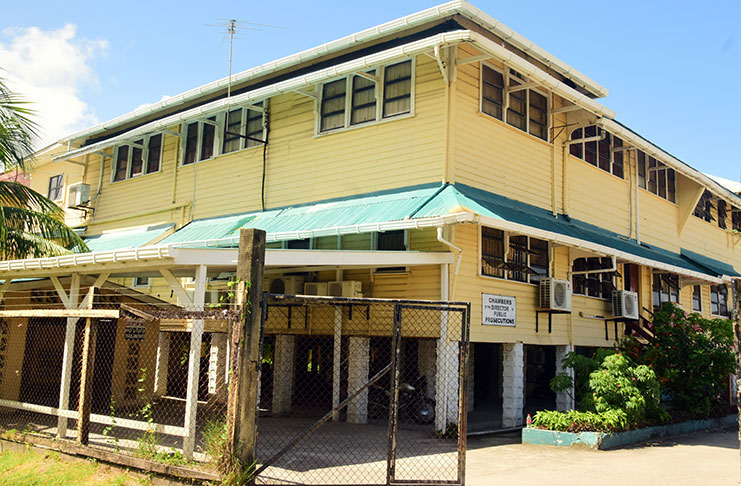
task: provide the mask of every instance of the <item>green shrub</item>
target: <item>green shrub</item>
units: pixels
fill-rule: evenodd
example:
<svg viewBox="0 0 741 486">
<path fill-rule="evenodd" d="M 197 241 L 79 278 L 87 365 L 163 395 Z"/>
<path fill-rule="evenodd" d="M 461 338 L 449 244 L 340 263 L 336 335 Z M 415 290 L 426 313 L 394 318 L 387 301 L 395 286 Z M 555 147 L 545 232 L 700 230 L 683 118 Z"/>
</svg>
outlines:
<svg viewBox="0 0 741 486">
<path fill-rule="evenodd" d="M 569 432 L 574 432 L 591 431 L 608 433 L 626 430 L 628 426 L 627 414 L 621 410 L 611 410 L 599 413 L 593 412 L 582 412 L 574 410 L 568 412 L 546 411 L 538 411 L 532 421 L 533 426 L 540 428 L 551 430 Z"/>
<path fill-rule="evenodd" d="M 644 346 L 629 339 L 621 347 L 636 360 L 652 367 L 659 379 L 664 399 L 672 408 L 700 417 L 706 417 L 711 415 L 723 405 L 722 397 L 728 377 L 735 370 L 735 359 L 733 351 L 733 330 L 732 321 L 725 319 L 705 319 L 698 314 L 687 314 L 680 308 L 667 302 L 654 314 L 652 331 L 653 335 Z"/>
<path fill-rule="evenodd" d="M 587 356 L 573 352 L 568 353 L 563 361 L 563 367 L 574 369 L 574 378 L 565 373 L 558 374 L 550 381 L 550 387 L 554 393 L 565 392 L 569 394 L 574 399 L 577 404 L 577 408 L 581 410 L 590 410 L 594 409 L 592 398 L 592 392 L 589 388 L 589 379 L 592 372 L 598 369 L 605 357 L 616 353 L 616 350 L 608 348 L 598 348 L 591 356 Z"/>
</svg>

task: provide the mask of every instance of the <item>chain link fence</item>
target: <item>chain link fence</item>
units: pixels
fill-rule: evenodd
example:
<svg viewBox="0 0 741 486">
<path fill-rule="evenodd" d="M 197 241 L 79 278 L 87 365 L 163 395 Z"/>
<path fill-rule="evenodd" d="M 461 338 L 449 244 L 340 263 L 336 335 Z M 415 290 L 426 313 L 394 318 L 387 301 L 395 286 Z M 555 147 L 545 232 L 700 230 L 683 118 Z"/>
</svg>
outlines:
<svg viewBox="0 0 741 486">
<path fill-rule="evenodd" d="M 465 447 L 464 379 L 465 353 L 468 343 L 468 307 L 464 304 L 356 299 L 271 296 L 265 309 L 262 346 L 257 449 L 259 484 L 385 484 L 396 481 L 462 484 Z"/>
</svg>

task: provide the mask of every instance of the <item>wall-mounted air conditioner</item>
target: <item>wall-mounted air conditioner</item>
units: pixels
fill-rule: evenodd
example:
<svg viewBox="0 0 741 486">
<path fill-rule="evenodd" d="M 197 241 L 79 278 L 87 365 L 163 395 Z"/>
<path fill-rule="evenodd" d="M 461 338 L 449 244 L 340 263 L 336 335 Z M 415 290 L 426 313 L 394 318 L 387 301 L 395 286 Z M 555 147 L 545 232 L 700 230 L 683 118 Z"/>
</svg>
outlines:
<svg viewBox="0 0 741 486">
<path fill-rule="evenodd" d="M 328 283 L 327 295 L 335 297 L 362 297 L 362 283 L 359 281 L 334 281 Z"/>
<path fill-rule="evenodd" d="M 83 183 L 78 183 L 72 184 L 68 187 L 68 192 L 67 203 L 69 207 L 74 207 L 83 205 L 87 204 L 90 200 L 90 185 Z"/>
<path fill-rule="evenodd" d="M 571 281 L 547 278 L 541 280 L 539 289 L 540 303 L 540 309 L 547 310 L 570 312 L 571 308 L 572 294 Z"/>
<path fill-rule="evenodd" d="M 615 318 L 639 319 L 638 293 L 634 292 L 622 290 L 617 290 L 612 292 L 612 313 Z"/>
<path fill-rule="evenodd" d="M 281 294 L 296 295 L 301 294 L 304 290 L 304 277 L 292 275 L 292 276 L 273 277 L 268 280 L 268 291 L 272 294 Z"/>
<path fill-rule="evenodd" d="M 304 284 L 304 295 L 317 296 L 328 296 L 328 282 L 308 282 Z"/>
</svg>

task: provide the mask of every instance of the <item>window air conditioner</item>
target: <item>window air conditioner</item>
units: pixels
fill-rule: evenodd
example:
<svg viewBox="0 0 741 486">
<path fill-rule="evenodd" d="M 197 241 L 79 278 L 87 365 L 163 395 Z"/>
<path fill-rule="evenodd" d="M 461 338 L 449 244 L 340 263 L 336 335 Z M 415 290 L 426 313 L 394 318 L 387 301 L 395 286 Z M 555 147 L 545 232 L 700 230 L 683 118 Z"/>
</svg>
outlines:
<svg viewBox="0 0 741 486">
<path fill-rule="evenodd" d="M 279 277 L 274 277 L 269 279 L 268 285 L 269 293 L 274 294 L 280 294 L 297 295 L 302 293 L 304 289 L 304 277 L 300 276 L 283 276 Z"/>
<path fill-rule="evenodd" d="M 304 295 L 317 296 L 328 296 L 328 282 L 308 282 L 304 284 Z"/>
<path fill-rule="evenodd" d="M 68 194 L 67 201 L 69 207 L 74 207 L 84 205 L 90 201 L 90 185 L 83 183 L 78 183 L 68 186 Z"/>
<path fill-rule="evenodd" d="M 560 280 L 549 278 L 541 280 L 539 289 L 540 299 L 540 308 L 544 310 L 564 311 L 571 312 L 571 300 L 572 295 L 571 282 L 564 280 Z"/>
<path fill-rule="evenodd" d="M 359 281 L 334 281 L 328 283 L 327 295 L 334 297 L 362 297 L 362 283 Z"/>
<path fill-rule="evenodd" d="M 622 290 L 617 290 L 612 292 L 612 313 L 615 318 L 639 319 L 638 293 L 634 292 Z"/>
</svg>

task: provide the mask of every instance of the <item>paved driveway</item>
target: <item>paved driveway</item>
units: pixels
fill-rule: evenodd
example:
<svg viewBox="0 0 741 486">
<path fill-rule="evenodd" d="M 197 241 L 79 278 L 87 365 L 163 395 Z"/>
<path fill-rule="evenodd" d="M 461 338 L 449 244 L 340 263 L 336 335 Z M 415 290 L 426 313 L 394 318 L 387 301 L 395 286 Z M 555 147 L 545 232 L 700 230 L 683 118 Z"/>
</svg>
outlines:
<svg viewBox="0 0 741 486">
<path fill-rule="evenodd" d="M 741 485 L 738 432 L 731 430 L 689 434 L 618 450 L 604 451 L 518 444 L 516 435 L 468 439 L 466 486 L 489 486 L 494 485 L 513 486 L 520 485 L 555 486 L 559 485 L 578 486 L 618 485 L 682 486 L 686 485 L 717 486 L 736 486 Z"/>
</svg>

